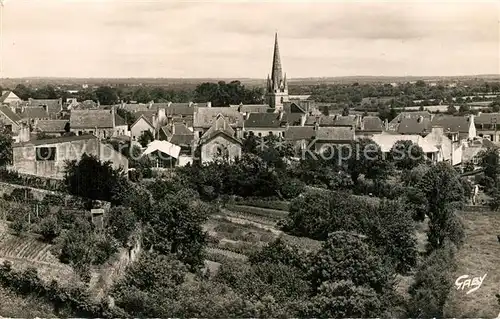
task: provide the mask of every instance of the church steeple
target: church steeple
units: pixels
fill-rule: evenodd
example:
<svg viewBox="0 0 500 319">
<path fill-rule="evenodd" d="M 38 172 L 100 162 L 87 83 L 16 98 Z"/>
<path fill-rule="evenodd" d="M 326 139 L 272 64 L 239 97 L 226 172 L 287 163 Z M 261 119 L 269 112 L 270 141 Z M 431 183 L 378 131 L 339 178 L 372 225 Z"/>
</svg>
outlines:
<svg viewBox="0 0 500 319">
<path fill-rule="evenodd" d="M 289 101 L 288 92 L 288 86 L 286 76 L 287 75 L 283 76 L 283 72 L 281 62 L 279 49 L 277 32 L 276 31 L 275 38 L 273 57 L 271 75 L 271 77 L 268 76 L 267 82 L 266 99 L 271 107 L 279 110 L 283 108 L 283 103 Z"/>
<path fill-rule="evenodd" d="M 273 82 L 273 89 L 275 90 L 280 88 L 280 84 L 283 79 L 282 76 L 282 69 L 279 50 L 278 40 L 277 31 L 275 34 L 275 42 L 274 47 L 273 62 L 272 67 L 271 78 Z"/>
</svg>

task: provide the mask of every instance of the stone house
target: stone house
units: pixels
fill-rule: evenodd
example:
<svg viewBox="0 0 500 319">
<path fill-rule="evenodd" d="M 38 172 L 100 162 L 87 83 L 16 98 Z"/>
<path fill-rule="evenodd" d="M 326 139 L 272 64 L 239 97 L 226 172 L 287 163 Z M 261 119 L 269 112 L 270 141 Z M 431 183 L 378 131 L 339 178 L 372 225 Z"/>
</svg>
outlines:
<svg viewBox="0 0 500 319">
<path fill-rule="evenodd" d="M 214 121 L 212 125 L 202 136 L 199 141 L 200 149 L 201 163 L 211 162 L 217 159 L 224 159 L 229 161 L 233 161 L 237 158 L 241 157 L 242 151 L 242 141 L 237 135 L 237 131 L 231 127 L 230 121 L 221 114 L 219 114 Z"/>
<path fill-rule="evenodd" d="M 12 169 L 24 174 L 28 174 L 43 177 L 58 179 L 64 179 L 66 161 L 80 160 L 83 154 L 94 155 L 102 162 L 110 161 L 114 169 L 123 168 L 126 173 L 128 170 L 128 159 L 108 145 L 103 143 L 93 135 L 63 137 L 52 139 L 31 141 L 23 143 L 18 143 L 13 145 L 13 154 Z"/>
<path fill-rule="evenodd" d="M 130 132 L 131 138 L 133 141 L 137 141 L 145 131 L 150 131 L 154 137 L 155 133 L 155 128 L 153 124 L 142 114 L 137 119 L 130 127 Z"/>
<path fill-rule="evenodd" d="M 130 134 L 126 121 L 115 112 L 115 108 L 111 108 L 110 110 L 105 110 L 101 109 L 97 110 L 72 110 L 70 118 L 70 131 L 75 133 L 77 135 L 91 134 L 103 138 L 113 137 Z"/>
<path fill-rule="evenodd" d="M 242 138 L 243 134 L 244 120 L 243 115 L 236 109 L 228 107 L 197 107 L 194 112 L 193 127 L 194 136 L 195 140 L 199 140 L 215 123 L 220 114 L 225 120 L 229 125 L 235 132 L 238 138 Z"/>
<path fill-rule="evenodd" d="M 21 128 L 21 123 L 20 125 L 21 117 L 13 112 L 12 111 L 9 107 L 4 106 L 0 106 L 0 122 L 6 130 L 10 132 L 14 135 L 18 135 Z"/>
<path fill-rule="evenodd" d="M 67 120 L 40 120 L 36 122 L 35 130 L 36 132 L 40 132 L 50 136 L 56 137 L 60 137 L 67 132 L 67 129 L 69 129 L 69 121 Z"/>
</svg>

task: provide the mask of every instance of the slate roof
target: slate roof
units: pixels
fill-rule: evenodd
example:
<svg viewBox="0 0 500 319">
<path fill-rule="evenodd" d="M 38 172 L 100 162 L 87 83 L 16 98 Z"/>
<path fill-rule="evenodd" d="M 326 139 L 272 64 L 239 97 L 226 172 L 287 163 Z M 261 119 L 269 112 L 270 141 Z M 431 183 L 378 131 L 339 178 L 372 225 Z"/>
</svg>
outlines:
<svg viewBox="0 0 500 319">
<path fill-rule="evenodd" d="M 355 131 L 353 127 L 343 126 L 336 126 L 332 127 L 320 127 L 314 132 L 316 132 L 315 136 L 316 140 L 323 141 L 351 141 L 355 139 Z"/>
<path fill-rule="evenodd" d="M 200 140 L 203 143 L 207 142 L 218 135 L 223 133 L 227 137 L 241 144 L 241 140 L 235 136 L 235 130 L 231 127 L 230 123 L 227 118 L 226 118 L 221 114 L 219 114 L 214 121 L 213 125 L 203 134 Z"/>
<path fill-rule="evenodd" d="M 41 120 L 37 121 L 36 126 L 37 130 L 44 132 L 54 133 L 65 132 L 65 130 L 66 124 L 70 121 L 64 120 Z"/>
<path fill-rule="evenodd" d="M 165 107 L 165 111 L 167 116 L 194 116 L 195 108 L 195 106 L 190 103 L 170 103 L 169 107 Z M 156 105 L 155 103 L 153 106 Z"/>
<path fill-rule="evenodd" d="M 7 91 L 3 93 L 0 97 L 0 103 L 3 103 L 5 100 L 9 95 L 11 91 Z"/>
<path fill-rule="evenodd" d="M 463 116 L 441 115 L 435 115 L 432 120 L 432 125 L 437 125 L 442 126 L 445 132 L 447 131 L 463 133 L 469 133 L 469 118 Z"/>
<path fill-rule="evenodd" d="M 274 110 L 267 104 L 245 104 L 241 105 L 231 105 L 230 107 L 238 109 L 239 112 L 244 113 L 264 113 L 273 112 Z"/>
<path fill-rule="evenodd" d="M 298 126 L 301 124 L 302 116 L 305 116 L 305 114 L 299 113 L 285 113 L 283 117 L 286 123 L 287 123 L 291 126 Z"/>
<path fill-rule="evenodd" d="M 28 106 L 47 106 L 47 112 L 50 114 L 55 114 L 59 113 L 62 109 L 62 99 L 32 99 L 30 98 L 28 102 Z"/>
<path fill-rule="evenodd" d="M 120 108 L 122 108 L 128 111 L 133 112 L 142 111 L 146 111 L 150 109 L 150 105 L 148 104 L 138 103 L 140 104 L 124 104 L 120 105 Z"/>
<path fill-rule="evenodd" d="M 481 113 L 481 114 L 475 117 L 474 120 L 475 124 L 480 124 L 478 125 L 484 124 L 488 124 L 488 125 L 492 124 L 492 121 L 496 119 L 496 121 L 499 125 L 500 123 L 500 113 Z"/>
<path fill-rule="evenodd" d="M 56 144 L 77 141 L 84 140 L 97 139 L 97 137 L 91 134 L 87 134 L 89 135 L 72 136 L 60 137 L 52 139 L 34 140 L 22 143 L 17 143 L 13 144 L 13 147 L 34 146 L 50 144 Z"/>
<path fill-rule="evenodd" d="M 228 107 L 197 107 L 194 116 L 193 127 L 200 128 L 210 128 L 215 122 L 215 120 L 219 114 L 222 114 L 229 124 L 234 127 L 242 128 L 244 120 L 243 115 L 236 110 Z"/>
<path fill-rule="evenodd" d="M 430 132 L 432 125 L 430 118 L 421 118 L 419 121 L 419 118 L 415 118 L 411 117 L 413 118 L 403 118 L 399 124 L 397 128 L 397 132 L 401 134 L 421 134 L 425 131 Z"/>
<path fill-rule="evenodd" d="M 29 107 L 25 108 L 23 113 L 21 113 L 21 117 L 24 119 L 40 119 L 47 118 L 51 117 L 49 115 L 43 106 L 39 106 L 41 107 Z"/>
<path fill-rule="evenodd" d="M 113 120 L 112 116 L 113 112 L 110 110 L 72 110 L 70 117 L 70 125 L 72 129 L 85 128 L 113 128 Z M 126 125 L 126 121 L 117 114 L 115 114 L 115 126 Z"/>
<path fill-rule="evenodd" d="M 285 113 L 280 121 L 280 114 L 276 113 L 250 113 L 247 120 L 245 120 L 244 125 L 247 128 L 278 128 L 282 126 L 282 124 L 286 122 Z"/>
<path fill-rule="evenodd" d="M 148 118 L 143 114 L 142 114 L 137 117 L 137 118 L 131 126 L 132 128 L 141 118 L 145 120 L 147 124 L 149 124 L 154 130 L 154 126 Z"/>
<path fill-rule="evenodd" d="M 21 119 L 21 117 L 17 114 L 13 112 L 12 111 L 9 107 L 1 106 L 0 107 L 0 112 L 2 113 L 13 122 L 18 123 Z"/>
<path fill-rule="evenodd" d="M 389 123 L 394 124 L 400 123 L 403 119 L 416 119 L 420 117 L 421 116 L 430 120 L 432 116 L 428 111 L 417 111 L 415 112 L 402 112 L 395 117 L 395 118 Z"/>
<path fill-rule="evenodd" d="M 363 130 L 361 131 L 381 131 L 384 129 L 384 125 L 382 120 L 379 117 L 375 116 L 366 116 L 362 119 L 363 125 Z"/>
<path fill-rule="evenodd" d="M 154 127 L 153 124 L 154 123 L 154 119 L 157 115 L 157 111 L 155 110 L 149 110 L 145 111 L 138 111 L 133 113 L 133 114 L 137 120 L 142 116 L 143 117 Z"/>
<path fill-rule="evenodd" d="M 315 131 L 313 126 L 289 126 L 284 132 L 284 139 L 290 141 L 305 140 L 309 140 L 315 137 Z"/>
</svg>

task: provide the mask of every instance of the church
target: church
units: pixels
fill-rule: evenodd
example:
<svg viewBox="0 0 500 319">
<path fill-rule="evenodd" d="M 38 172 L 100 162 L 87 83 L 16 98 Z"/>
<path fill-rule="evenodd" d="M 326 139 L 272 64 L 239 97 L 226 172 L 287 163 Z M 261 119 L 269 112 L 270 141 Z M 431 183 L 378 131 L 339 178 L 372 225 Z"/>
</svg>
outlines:
<svg viewBox="0 0 500 319">
<path fill-rule="evenodd" d="M 284 102 L 289 102 L 288 85 L 286 77 L 286 73 L 283 75 L 279 49 L 277 33 L 275 35 L 275 40 L 273 58 L 271 76 L 268 75 L 267 82 L 265 100 L 272 109 L 273 107 L 276 111 L 283 110 Z"/>
</svg>

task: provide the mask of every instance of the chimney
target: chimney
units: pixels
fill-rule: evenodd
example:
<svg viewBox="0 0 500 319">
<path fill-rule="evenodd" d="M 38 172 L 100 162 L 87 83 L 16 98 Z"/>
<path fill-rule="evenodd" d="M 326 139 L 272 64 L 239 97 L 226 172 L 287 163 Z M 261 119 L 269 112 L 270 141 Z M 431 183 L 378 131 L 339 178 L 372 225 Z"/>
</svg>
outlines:
<svg viewBox="0 0 500 319">
<path fill-rule="evenodd" d="M 172 135 L 176 134 L 175 133 L 175 124 L 172 124 L 172 128 L 171 132 L 172 130 Z"/>
<path fill-rule="evenodd" d="M 279 121 L 282 121 L 283 119 L 284 112 L 281 110 L 280 109 L 278 117 Z"/>
<path fill-rule="evenodd" d="M 384 122 L 384 129 L 387 131 L 389 128 L 389 124 L 388 119 L 385 119 Z"/>
<path fill-rule="evenodd" d="M 306 114 L 302 114 L 304 115 L 301 115 L 300 124 L 300 126 L 304 126 L 307 118 Z"/>
<path fill-rule="evenodd" d="M 211 102 L 210 101 L 206 103 L 206 107 L 212 107 Z"/>
<path fill-rule="evenodd" d="M 113 105 L 111 108 L 112 125 L 112 126 L 114 129 L 116 125 L 115 120 L 115 109 Z"/>
<path fill-rule="evenodd" d="M 319 128 L 319 123 L 318 122 L 314 122 L 314 129 L 316 132 Z"/>
<path fill-rule="evenodd" d="M 245 113 L 244 114 L 244 119 L 247 120 L 249 119 L 250 113 L 251 112 L 247 112 Z"/>
<path fill-rule="evenodd" d="M 193 102 L 189 102 L 188 105 L 188 107 L 192 107 L 193 106 Z"/>
<path fill-rule="evenodd" d="M 361 128 L 359 129 L 363 131 L 365 128 L 365 123 L 364 119 L 365 118 L 361 119 L 359 123 L 360 123 L 359 127 Z"/>
<path fill-rule="evenodd" d="M 419 116 L 417 120 L 418 123 L 421 123 L 423 120 L 423 116 Z"/>
</svg>

